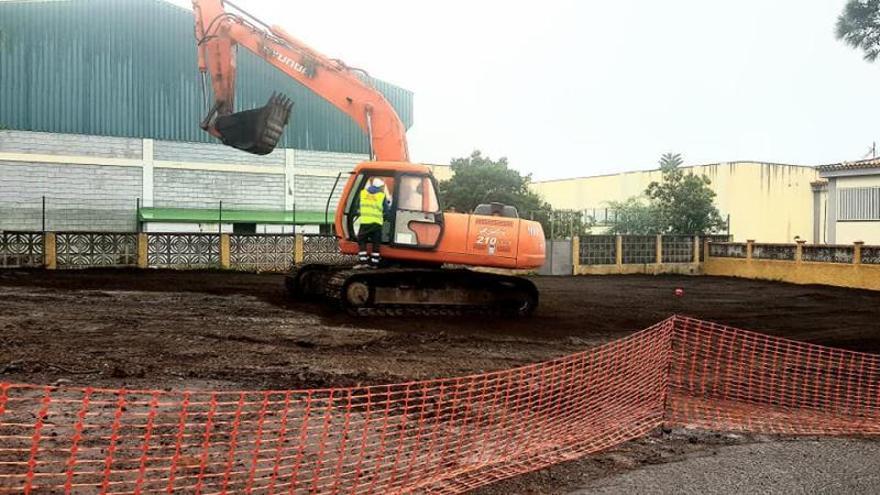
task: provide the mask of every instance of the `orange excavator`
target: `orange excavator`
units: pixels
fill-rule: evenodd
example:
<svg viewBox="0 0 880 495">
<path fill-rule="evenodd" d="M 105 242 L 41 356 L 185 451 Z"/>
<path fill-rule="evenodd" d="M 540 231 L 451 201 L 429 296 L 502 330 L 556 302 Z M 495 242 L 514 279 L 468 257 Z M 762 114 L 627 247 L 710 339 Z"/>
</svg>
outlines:
<svg viewBox="0 0 880 495">
<path fill-rule="evenodd" d="M 237 45 L 246 48 L 349 115 L 368 134 L 370 160 L 360 164 L 349 174 L 335 213 L 335 235 L 342 253 L 353 255 L 358 252 L 359 194 L 375 177 L 383 179 L 391 207 L 385 213 L 381 247 L 383 266 L 373 270 L 357 270 L 350 266 L 307 264 L 298 266 L 286 277 L 287 290 L 297 297 L 322 297 L 335 301 L 354 314 L 446 314 L 476 311 L 528 316 L 538 304 L 538 290 L 528 279 L 471 268 L 534 269 L 545 263 L 544 231 L 538 222 L 520 219 L 515 208 L 496 203 L 481 205 L 471 214 L 442 211 L 436 181 L 428 166 L 410 163 L 404 127 L 392 105 L 371 85 L 365 73 L 319 53 L 276 26 L 267 25 L 228 0 L 193 0 L 199 65 L 205 93 L 209 75 L 215 99 L 201 127 L 227 145 L 255 154 L 268 154 L 277 146 L 290 117 L 293 105 L 287 97 L 275 93 L 264 107 L 235 112 L 234 97 Z"/>
</svg>

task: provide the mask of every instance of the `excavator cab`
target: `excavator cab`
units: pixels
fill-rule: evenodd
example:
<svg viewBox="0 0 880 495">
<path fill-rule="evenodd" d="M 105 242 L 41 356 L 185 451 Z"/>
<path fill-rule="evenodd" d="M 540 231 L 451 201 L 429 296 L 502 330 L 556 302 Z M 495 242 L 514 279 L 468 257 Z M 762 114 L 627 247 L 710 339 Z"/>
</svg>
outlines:
<svg viewBox="0 0 880 495">
<path fill-rule="evenodd" d="M 253 154 L 264 155 L 271 153 L 275 148 L 283 135 L 285 127 L 289 120 L 293 105 L 291 100 L 281 94 L 273 94 L 265 106 L 250 110 L 232 113 L 223 114 L 218 106 L 214 107 L 206 119 L 202 122 L 201 127 L 218 137 L 224 144 Z"/>
<path fill-rule="evenodd" d="M 343 221 L 348 239 L 354 241 L 359 225 L 358 217 L 360 192 L 369 184 L 370 179 L 377 177 L 382 178 L 386 186 L 386 199 L 390 206 L 386 215 L 383 233 L 383 243 L 394 247 L 431 250 L 437 247 L 443 235 L 443 215 L 439 204 L 436 181 L 431 175 L 410 172 L 380 171 L 369 170 L 359 173 L 354 179 L 353 185 L 345 206 Z"/>
</svg>

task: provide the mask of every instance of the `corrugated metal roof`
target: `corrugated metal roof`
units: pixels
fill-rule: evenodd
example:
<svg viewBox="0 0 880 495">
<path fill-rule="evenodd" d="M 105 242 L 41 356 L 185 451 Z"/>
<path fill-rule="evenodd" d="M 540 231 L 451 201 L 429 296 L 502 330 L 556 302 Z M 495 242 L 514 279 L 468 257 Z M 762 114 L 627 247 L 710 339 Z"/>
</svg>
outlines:
<svg viewBox="0 0 880 495">
<path fill-rule="evenodd" d="M 856 170 L 863 169 L 880 168 L 880 158 L 873 158 L 850 162 L 843 162 L 835 164 L 830 164 L 818 166 L 817 169 L 821 172 L 843 171 L 848 170 Z"/>
<path fill-rule="evenodd" d="M 10 1 L 0 3 L 0 125 L 12 129 L 208 142 L 216 142 L 197 126 L 204 112 L 199 83 L 191 12 L 160 0 L 69 0 L 52 2 Z M 241 110 L 263 105 L 274 90 L 284 92 L 296 102 L 292 121 L 280 146 L 301 149 L 366 153 L 368 148 L 365 135 L 347 115 L 243 48 L 238 57 L 237 105 Z M 373 84 L 391 101 L 408 129 L 412 124 L 412 92 L 375 79 Z"/>
</svg>

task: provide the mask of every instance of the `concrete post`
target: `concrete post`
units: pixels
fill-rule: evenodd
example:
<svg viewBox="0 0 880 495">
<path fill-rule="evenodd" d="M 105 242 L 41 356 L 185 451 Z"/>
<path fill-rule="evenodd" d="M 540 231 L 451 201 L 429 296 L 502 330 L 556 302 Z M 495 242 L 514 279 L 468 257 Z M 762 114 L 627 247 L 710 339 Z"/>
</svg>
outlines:
<svg viewBox="0 0 880 495">
<path fill-rule="evenodd" d="M 795 254 L 795 262 L 798 263 L 802 263 L 803 259 L 803 248 L 806 242 L 805 240 L 798 240 L 797 242 Z"/>
<path fill-rule="evenodd" d="M 148 268 L 148 235 L 145 233 L 138 233 L 137 236 L 137 264 L 138 268 L 144 269 Z"/>
<path fill-rule="evenodd" d="M 663 237 L 661 233 L 656 236 L 656 250 L 655 263 L 658 265 L 662 264 L 662 239 Z"/>
<path fill-rule="evenodd" d="M 862 248 L 865 242 L 861 241 L 855 241 L 853 248 L 854 249 L 853 254 L 853 265 L 860 265 L 862 261 Z"/>
<path fill-rule="evenodd" d="M 580 259 L 580 240 L 579 236 L 573 236 L 571 245 L 572 251 L 572 264 L 573 266 L 572 275 L 579 275 Z"/>
<path fill-rule="evenodd" d="M 693 249 L 693 264 L 700 264 L 700 236 L 694 236 Z M 708 241 L 706 245 L 708 248 Z"/>
<path fill-rule="evenodd" d="M 300 233 L 295 235 L 294 252 L 294 264 L 301 264 L 304 259 L 304 235 Z"/>
<path fill-rule="evenodd" d="M 54 270 L 57 268 L 56 245 L 56 234 L 53 232 L 45 232 L 43 242 L 44 263 L 44 267 L 49 270 Z"/>
<path fill-rule="evenodd" d="M 623 262 L 623 236 L 618 234 L 616 237 L 616 264 L 618 269 L 622 268 Z"/>
<path fill-rule="evenodd" d="M 703 246 L 704 260 L 708 260 L 711 256 L 710 249 L 710 240 L 711 239 L 707 238 L 703 240 Z M 699 260 L 699 254 L 696 254 L 697 258 L 695 259 Z M 697 242 L 699 242 L 699 238 L 697 238 Z"/>
<path fill-rule="evenodd" d="M 752 261 L 753 249 L 755 241 L 750 239 L 751 240 L 747 240 L 746 253 L 746 260 L 748 261 Z"/>
<path fill-rule="evenodd" d="M 220 244 L 219 249 L 220 253 L 220 269 L 228 269 L 230 266 L 230 235 L 227 233 L 221 233 L 220 236 Z"/>
</svg>

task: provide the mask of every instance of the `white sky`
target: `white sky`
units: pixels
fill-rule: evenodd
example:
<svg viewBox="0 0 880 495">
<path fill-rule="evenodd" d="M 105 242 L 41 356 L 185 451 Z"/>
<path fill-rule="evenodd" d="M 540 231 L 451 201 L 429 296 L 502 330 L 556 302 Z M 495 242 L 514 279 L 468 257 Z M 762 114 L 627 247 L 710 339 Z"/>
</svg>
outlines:
<svg viewBox="0 0 880 495">
<path fill-rule="evenodd" d="M 880 141 L 878 126 L 880 65 L 863 62 L 861 54 L 834 39 L 834 23 L 846 0 L 647 0 L 607 1 L 547 0 L 539 2 L 479 0 L 330 0 L 320 1 L 239 0 L 235 3 L 268 21 L 277 24 L 320 51 L 415 92 L 415 123 L 408 135 L 413 162 L 442 163 L 479 149 L 493 157 L 507 156 L 513 167 L 542 179 L 599 174 L 653 167 L 662 152 L 681 152 L 688 164 L 741 160 L 753 160 L 800 164 L 818 164 L 863 158 L 874 140 Z"/>
</svg>

